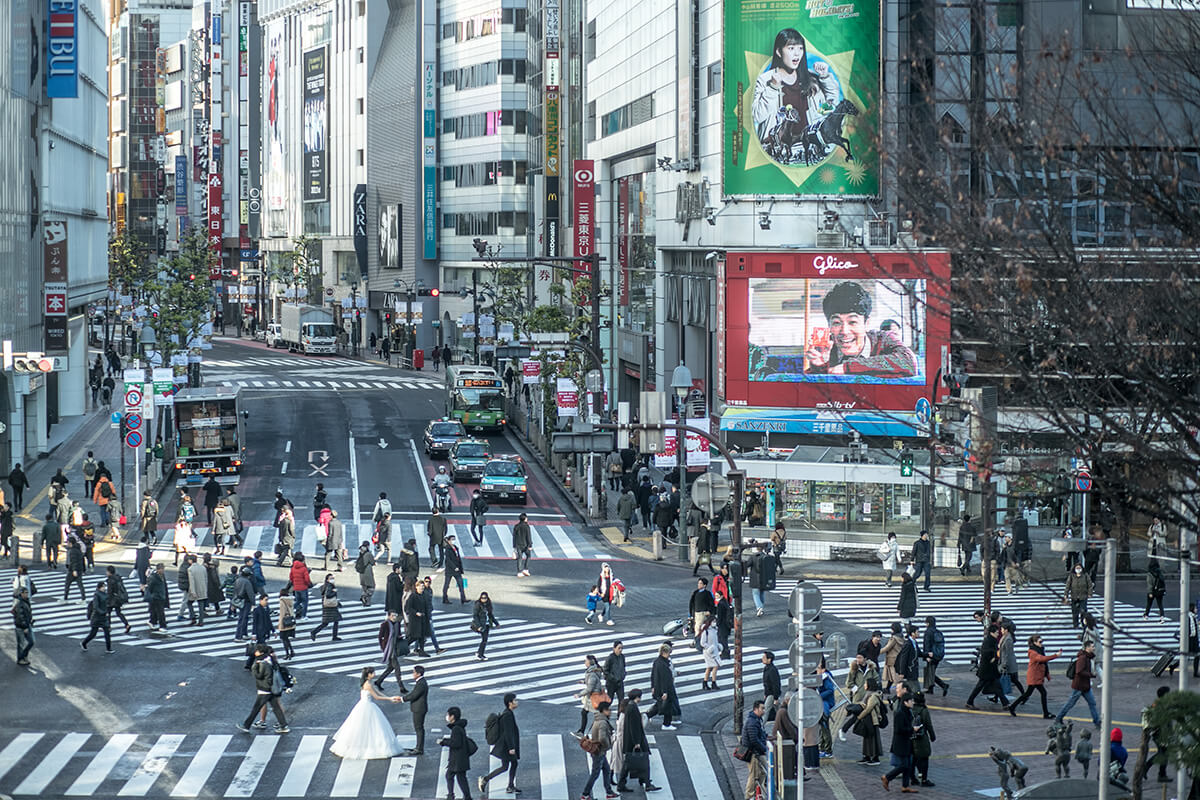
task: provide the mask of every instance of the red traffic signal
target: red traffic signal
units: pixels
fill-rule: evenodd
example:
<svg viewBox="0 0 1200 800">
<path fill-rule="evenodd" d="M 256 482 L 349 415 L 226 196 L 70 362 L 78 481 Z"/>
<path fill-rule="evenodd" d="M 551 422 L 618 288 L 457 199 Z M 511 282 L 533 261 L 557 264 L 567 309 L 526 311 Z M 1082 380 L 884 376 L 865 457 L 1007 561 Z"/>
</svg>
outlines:
<svg viewBox="0 0 1200 800">
<path fill-rule="evenodd" d="M 440 297 L 440 289 L 436 288 L 424 288 L 422 287 L 417 290 L 417 296 L 421 296 Z"/>
<path fill-rule="evenodd" d="M 438 288 L 434 288 L 430 290 L 430 296 L 434 297 L 438 297 L 440 295 L 440 291 Z"/>
</svg>

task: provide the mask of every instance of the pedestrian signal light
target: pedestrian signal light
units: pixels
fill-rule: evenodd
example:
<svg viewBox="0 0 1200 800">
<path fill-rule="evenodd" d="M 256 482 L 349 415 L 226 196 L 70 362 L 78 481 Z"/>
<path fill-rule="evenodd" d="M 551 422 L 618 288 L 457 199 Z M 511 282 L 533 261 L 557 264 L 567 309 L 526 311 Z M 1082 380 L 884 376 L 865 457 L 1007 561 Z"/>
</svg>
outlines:
<svg viewBox="0 0 1200 800">
<path fill-rule="evenodd" d="M 900 471 L 902 477 L 912 477 L 914 473 L 914 460 L 912 451 L 905 450 L 900 457 Z"/>
<path fill-rule="evenodd" d="M 47 373 L 53 371 L 53 362 L 51 359 L 44 357 L 42 353 L 26 353 L 26 354 L 14 356 L 13 363 L 13 368 L 15 372 L 22 373 Z"/>
</svg>

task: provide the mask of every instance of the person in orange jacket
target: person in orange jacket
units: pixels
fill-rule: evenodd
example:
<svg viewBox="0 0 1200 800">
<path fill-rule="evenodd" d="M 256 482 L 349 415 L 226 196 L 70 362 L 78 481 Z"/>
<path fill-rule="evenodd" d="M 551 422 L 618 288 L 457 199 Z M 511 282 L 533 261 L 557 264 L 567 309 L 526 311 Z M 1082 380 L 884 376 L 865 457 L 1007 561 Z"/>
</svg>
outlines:
<svg viewBox="0 0 1200 800">
<path fill-rule="evenodd" d="M 110 479 L 104 473 L 99 473 L 96 477 L 92 500 L 99 508 L 101 516 L 101 526 L 106 528 L 110 525 L 109 502 L 116 497 L 116 491 Z"/>
</svg>

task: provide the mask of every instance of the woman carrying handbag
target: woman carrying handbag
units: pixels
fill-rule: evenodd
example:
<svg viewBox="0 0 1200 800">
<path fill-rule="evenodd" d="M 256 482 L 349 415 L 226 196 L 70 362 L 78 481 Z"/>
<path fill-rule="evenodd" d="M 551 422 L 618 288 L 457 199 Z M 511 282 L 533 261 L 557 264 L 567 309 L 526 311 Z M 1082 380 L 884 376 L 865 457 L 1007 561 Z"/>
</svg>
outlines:
<svg viewBox="0 0 1200 800">
<path fill-rule="evenodd" d="M 610 699 L 605 691 L 603 672 L 595 655 L 587 654 L 585 658 L 585 674 L 580 680 L 583 686 L 579 693 L 581 700 L 581 722 L 579 728 L 574 734 L 577 739 L 581 739 L 585 734 L 590 713 L 595 709 L 602 700 Z"/>
<path fill-rule="evenodd" d="M 320 590 L 322 611 L 322 622 L 310 634 L 310 639 L 315 641 L 320 631 L 324 629 L 327 625 L 332 624 L 332 641 L 342 641 L 338 634 L 338 629 L 341 616 L 339 608 L 340 602 L 337 596 L 337 589 L 334 583 L 334 578 L 333 574 L 327 574 Z"/>
</svg>

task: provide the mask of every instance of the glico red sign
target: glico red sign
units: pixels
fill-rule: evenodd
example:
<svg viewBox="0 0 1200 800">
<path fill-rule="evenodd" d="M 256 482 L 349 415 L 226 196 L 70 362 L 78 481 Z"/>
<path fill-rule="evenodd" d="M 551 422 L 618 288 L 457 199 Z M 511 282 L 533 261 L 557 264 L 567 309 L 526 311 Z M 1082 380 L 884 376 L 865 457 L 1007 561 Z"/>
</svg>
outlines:
<svg viewBox="0 0 1200 800">
<path fill-rule="evenodd" d="M 912 411 L 917 399 L 930 396 L 930 385 L 949 350 L 949 253 L 867 253 L 802 251 L 785 253 L 728 253 L 720 306 L 725 403 L 732 405 L 853 410 Z"/>
</svg>

